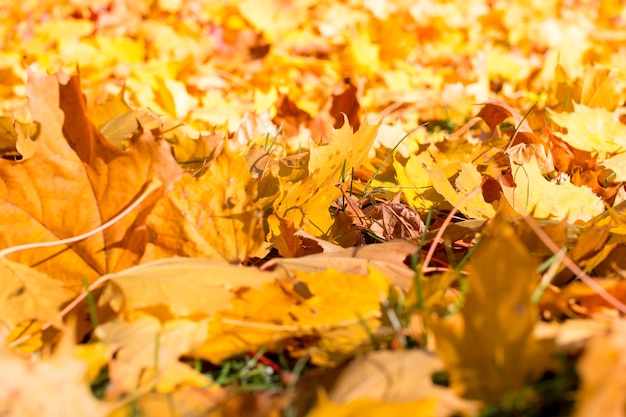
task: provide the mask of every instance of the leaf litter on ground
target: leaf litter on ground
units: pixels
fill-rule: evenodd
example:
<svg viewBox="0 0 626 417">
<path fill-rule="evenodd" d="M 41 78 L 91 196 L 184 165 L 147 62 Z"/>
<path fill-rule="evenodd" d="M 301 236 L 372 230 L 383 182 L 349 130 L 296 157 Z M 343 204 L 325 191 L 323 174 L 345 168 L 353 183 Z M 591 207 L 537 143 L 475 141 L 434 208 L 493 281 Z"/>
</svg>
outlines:
<svg viewBox="0 0 626 417">
<path fill-rule="evenodd" d="M 2 27 L 0 150 L 0 296 L 3 371 L 14 376 L 1 391 L 0 408 L 8 415 L 355 415 L 473 415 L 623 415 L 625 405 L 619 358 L 623 356 L 624 270 L 623 104 L 626 97 L 625 68 L 618 51 L 626 29 L 622 9 L 611 4 L 499 2 L 302 2 L 292 5 L 272 0 L 217 4 L 190 0 L 149 2 L 29 2 L 0 9 L 8 19 Z"/>
</svg>

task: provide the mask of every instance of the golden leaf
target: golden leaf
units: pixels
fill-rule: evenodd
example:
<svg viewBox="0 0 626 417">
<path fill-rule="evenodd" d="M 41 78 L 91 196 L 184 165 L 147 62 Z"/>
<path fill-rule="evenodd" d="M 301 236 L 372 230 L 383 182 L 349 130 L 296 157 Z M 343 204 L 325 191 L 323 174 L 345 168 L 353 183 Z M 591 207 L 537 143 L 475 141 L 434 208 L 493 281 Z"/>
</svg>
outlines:
<svg viewBox="0 0 626 417">
<path fill-rule="evenodd" d="M 587 221 L 604 211 L 603 201 L 587 187 L 577 187 L 568 181 L 558 184 L 548 181 L 542 174 L 535 157 L 533 155 L 529 162 L 521 165 L 513 165 L 512 174 L 516 186 L 511 186 L 501 181 L 503 193 L 510 205 L 521 215 L 532 213 L 535 217 L 559 220 L 567 217 L 570 222 L 574 222 L 578 220 Z"/>
<path fill-rule="evenodd" d="M 531 303 L 531 294 L 535 283 L 538 279 L 537 262 L 518 239 L 513 228 L 502 215 L 498 215 L 485 228 L 484 232 L 486 236 L 480 246 L 476 249 L 468 267 L 468 280 L 469 290 L 461 313 L 447 318 L 429 320 L 436 337 L 438 354 L 443 360 L 450 375 L 452 388 L 461 396 L 488 402 L 496 401 L 504 395 L 520 388 L 543 368 L 551 350 L 541 349 L 532 334 L 537 314 Z"/>
<path fill-rule="evenodd" d="M 585 151 L 594 152 L 598 152 L 602 158 L 608 153 L 623 152 L 626 147 L 626 127 L 619 120 L 618 116 L 614 113 L 602 108 L 593 108 L 580 104 L 574 103 L 574 111 L 569 113 L 559 113 L 549 110 L 549 114 L 551 119 L 560 126 L 567 128 L 567 133 L 554 132 L 554 134 L 574 148 Z"/>
<path fill-rule="evenodd" d="M 220 258 L 232 263 L 244 262 L 260 248 L 265 240 L 261 219 L 261 208 L 257 201 L 258 189 L 258 182 L 252 179 L 244 158 L 233 151 L 225 144 L 221 153 L 210 163 L 205 174 L 198 179 L 186 174 L 176 185 L 174 189 L 157 204 L 147 221 L 153 235 L 145 260 L 170 256 L 182 256 Z"/>
<path fill-rule="evenodd" d="M 37 140 L 38 151 L 26 161 L 0 161 L 0 247 L 4 248 L 29 243 L 49 242 L 80 235 L 96 228 L 121 212 L 141 194 L 150 180 L 157 179 L 167 186 L 175 181 L 181 172 L 171 155 L 169 145 L 155 141 L 151 134 L 144 134 L 124 153 L 107 143 L 85 115 L 85 103 L 79 87 L 79 79 L 60 73 L 56 75 L 43 75 L 30 71 L 27 89 L 33 119 L 41 124 L 40 135 Z M 161 192 L 156 192 L 138 208 L 107 229 L 76 244 L 18 252 L 10 256 L 13 260 L 29 265 L 36 265 L 37 269 L 78 289 L 82 287 L 82 274 L 91 280 L 104 273 L 122 269 L 136 263 L 144 251 L 145 232 L 141 230 L 147 212 Z"/>
</svg>

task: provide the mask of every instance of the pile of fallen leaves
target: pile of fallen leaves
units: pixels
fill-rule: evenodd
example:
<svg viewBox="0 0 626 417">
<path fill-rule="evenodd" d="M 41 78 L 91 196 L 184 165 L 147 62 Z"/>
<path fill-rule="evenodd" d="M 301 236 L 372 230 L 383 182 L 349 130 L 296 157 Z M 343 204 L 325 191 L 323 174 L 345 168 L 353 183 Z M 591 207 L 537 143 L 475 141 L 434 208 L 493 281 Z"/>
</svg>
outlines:
<svg viewBox="0 0 626 417">
<path fill-rule="evenodd" d="M 623 416 L 626 410 L 626 320 L 626 111 L 625 11 L 617 1 L 562 1 L 250 0 L 215 2 L 195 0 L 27 0 L 0 3 L 0 372 L 0 414 L 12 416 L 265 416 L 498 415 Z"/>
</svg>

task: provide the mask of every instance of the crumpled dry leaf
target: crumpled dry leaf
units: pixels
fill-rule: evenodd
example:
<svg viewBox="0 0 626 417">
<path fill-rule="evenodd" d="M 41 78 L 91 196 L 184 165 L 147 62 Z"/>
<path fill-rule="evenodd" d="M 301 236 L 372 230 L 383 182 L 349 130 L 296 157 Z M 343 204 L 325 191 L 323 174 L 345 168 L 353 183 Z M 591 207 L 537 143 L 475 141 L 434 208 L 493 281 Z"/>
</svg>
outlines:
<svg viewBox="0 0 626 417">
<path fill-rule="evenodd" d="M 274 214 L 268 218 L 268 224 L 270 228 L 270 233 L 269 242 L 273 244 L 278 251 L 280 255 L 286 258 L 295 258 L 322 252 L 324 251 L 324 247 L 315 240 L 297 234 L 298 230 L 294 226 L 292 222 L 285 220 Z"/>
<path fill-rule="evenodd" d="M 394 239 L 404 239 L 406 240 L 419 238 L 424 231 L 425 227 L 424 223 L 417 212 L 401 201 L 401 194 L 397 194 L 393 199 L 366 207 L 363 212 L 368 229 L 373 233 L 381 237 L 386 241 Z"/>
</svg>

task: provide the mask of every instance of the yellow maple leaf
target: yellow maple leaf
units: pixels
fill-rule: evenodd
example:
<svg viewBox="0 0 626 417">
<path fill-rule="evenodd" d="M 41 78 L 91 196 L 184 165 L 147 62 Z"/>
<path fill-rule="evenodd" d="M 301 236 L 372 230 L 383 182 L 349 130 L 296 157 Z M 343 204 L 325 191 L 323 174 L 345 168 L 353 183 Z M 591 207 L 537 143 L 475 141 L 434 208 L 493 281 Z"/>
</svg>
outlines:
<svg viewBox="0 0 626 417">
<path fill-rule="evenodd" d="M 359 75 L 366 76 L 371 76 L 379 67 L 380 46 L 375 42 L 373 42 L 370 34 L 366 29 L 352 29 L 348 40 L 348 47 L 345 54 L 344 63 L 349 73 L 354 72 Z"/>
<path fill-rule="evenodd" d="M 554 97 L 552 104 L 552 108 L 568 111 L 574 110 L 573 103 L 577 103 L 594 108 L 603 108 L 609 111 L 614 111 L 624 100 L 624 96 L 626 92 L 623 78 L 617 70 L 596 66 L 584 68 L 584 75 L 575 79 L 570 79 L 565 69 L 561 64 L 557 64 L 555 68 L 552 84 L 552 94 Z"/>
<path fill-rule="evenodd" d="M 154 89 L 156 101 L 167 113 L 178 119 L 183 119 L 192 110 L 197 107 L 199 100 L 188 93 L 187 88 L 183 82 L 168 78 L 156 77 L 155 79 L 156 85 Z"/>
<path fill-rule="evenodd" d="M 418 155 L 410 155 L 408 160 L 403 164 L 398 161 L 394 161 L 393 165 L 396 173 L 396 180 L 406 198 L 409 205 L 417 210 L 427 210 L 433 205 L 433 201 L 430 197 L 434 194 L 437 195 L 433 190 L 428 170 L 433 166 L 434 162 L 428 152 L 424 151 Z"/>
<path fill-rule="evenodd" d="M 367 155 L 375 140 L 379 125 L 362 124 L 357 132 L 354 133 L 345 117 L 343 126 L 338 129 L 332 129 L 332 136 L 328 144 L 316 144 L 311 141 L 311 146 L 308 167 L 309 176 L 296 182 L 284 181 L 281 185 L 283 196 L 274 203 L 275 211 L 278 216 L 293 222 L 296 227 L 302 227 L 305 232 L 318 236 L 328 233 L 333 221 L 328 209 L 334 200 L 339 197 L 341 191 L 334 185 L 342 181 L 342 173 L 344 177 L 350 176 L 352 169 L 358 168 Z"/>
<path fill-rule="evenodd" d="M 482 177 L 474 165 L 467 163 L 461 163 L 462 168 L 456 180 L 455 184 L 457 189 L 454 189 L 446 177 L 442 169 L 437 165 L 433 165 L 428 172 L 429 176 L 436 191 L 444 197 L 453 206 L 458 206 L 460 211 L 470 219 L 489 218 L 495 216 L 495 210 L 491 204 L 486 203 L 481 191 Z M 470 193 L 474 193 L 462 203 L 462 199 L 469 195 Z"/>
<path fill-rule="evenodd" d="M 560 184 L 549 182 L 542 174 L 534 155 L 528 162 L 521 165 L 513 165 L 512 174 L 516 186 L 511 186 L 501 180 L 502 191 L 510 205 L 519 213 L 523 215 L 533 213 L 534 217 L 561 220 L 567 216 L 570 222 L 574 222 L 578 220 L 587 221 L 599 214 L 605 209 L 601 198 L 597 196 L 586 186 L 577 187 L 568 181 Z"/>
<path fill-rule="evenodd" d="M 623 152 L 626 150 L 626 127 L 619 120 L 618 115 L 603 108 L 593 108 L 580 104 L 574 103 L 574 112 L 557 113 L 549 109 L 548 110 L 551 119 L 560 126 L 567 128 L 568 133 L 555 132 L 553 133 L 559 137 L 571 146 L 584 151 L 600 153 L 601 158 L 608 153 Z"/>
<path fill-rule="evenodd" d="M 328 144 L 317 144 L 311 141 L 310 146 L 309 172 L 313 174 L 318 171 L 316 185 L 320 186 L 329 182 L 334 183 L 341 181 L 341 173 L 344 172 L 346 176 L 350 175 L 351 170 L 359 167 L 359 166 L 368 155 L 370 149 L 374 143 L 377 135 L 379 124 L 375 124 L 363 123 L 355 133 L 350 125 L 346 116 L 344 114 L 344 122 L 341 128 L 332 130 L 332 135 L 328 140 Z"/>
<path fill-rule="evenodd" d="M 110 282 L 99 299 L 100 305 L 108 304 L 117 313 L 125 317 L 129 317 L 138 311 L 147 311 L 164 321 L 176 318 L 207 317 L 229 307 L 231 298 L 242 288 L 256 288 L 266 283 L 272 282 L 278 278 L 279 274 L 259 270 L 255 268 L 231 265 L 223 261 L 200 258 L 178 258 L 174 257 L 153 261 L 113 274 L 106 275 Z"/>
<path fill-rule="evenodd" d="M 351 356 L 361 343 L 368 342 L 370 333 L 379 326 L 379 307 L 381 296 L 387 294 L 389 281 L 373 269 L 368 275 L 341 273 L 331 269 L 323 272 L 310 273 L 294 271 L 295 279 L 265 285 L 260 288 L 241 291 L 231 299 L 231 308 L 222 312 L 210 323 L 208 338 L 198 351 L 199 356 L 217 363 L 228 357 L 261 347 L 274 347 L 280 342 L 289 337 L 310 335 L 319 338 L 315 348 L 310 351 L 314 363 L 327 366 L 333 366 Z"/>
<path fill-rule="evenodd" d="M 536 319 L 536 310 L 531 304 L 531 293 L 537 278 L 537 262 L 519 240 L 513 228 L 502 215 L 498 215 L 484 228 L 485 238 L 475 251 L 468 267 L 468 291 L 462 313 L 441 319 L 430 319 L 437 342 L 437 353 L 443 360 L 450 375 L 452 387 L 460 396 L 490 402 L 497 400 L 507 393 L 521 388 L 529 377 L 536 376 L 550 356 L 550 350 L 540 346 L 532 335 Z"/>
<path fill-rule="evenodd" d="M 589 343 L 578 364 L 581 381 L 581 385 L 576 406 L 575 417 L 583 417 L 592 415 L 617 417 L 624 415 L 624 405 L 626 401 L 624 394 L 626 387 L 626 377 L 623 371 L 623 363 L 626 352 L 626 324 L 621 320 L 615 320 L 610 333 L 594 337 Z"/>
<path fill-rule="evenodd" d="M 77 236 L 94 229 L 117 216 L 152 183 L 172 184 L 182 172 L 172 157 L 169 146 L 155 139 L 150 133 L 143 134 L 124 152 L 110 145 L 101 135 L 85 114 L 85 103 L 78 78 L 62 73 L 51 75 L 38 74 L 30 70 L 27 90 L 32 117 L 42 125 L 36 142 L 37 152 L 25 161 L 0 160 L 0 187 L 2 194 L 0 201 L 0 247 L 16 246 L 21 244 L 57 241 L 65 238 Z M 145 232 L 141 230 L 146 209 L 154 205 L 158 191 L 145 204 L 103 231 L 71 246 L 45 248 L 20 252 L 10 255 L 12 260 L 31 265 L 55 279 L 61 280 L 77 289 L 82 287 L 81 274 L 91 280 L 104 273 L 122 269 L 137 262 L 145 247 Z"/>
<path fill-rule="evenodd" d="M 260 206 L 256 201 L 258 186 L 258 182 L 252 179 L 244 158 L 231 150 L 226 142 L 221 153 L 211 162 L 203 176 L 196 178 L 186 175 L 176 183 L 174 190 L 159 202 L 146 221 L 153 232 L 154 238 L 149 245 L 145 260 L 175 255 L 182 256 L 203 256 L 213 258 L 222 258 L 229 262 L 239 263 L 246 260 L 263 246 L 264 238 Z"/>
</svg>

